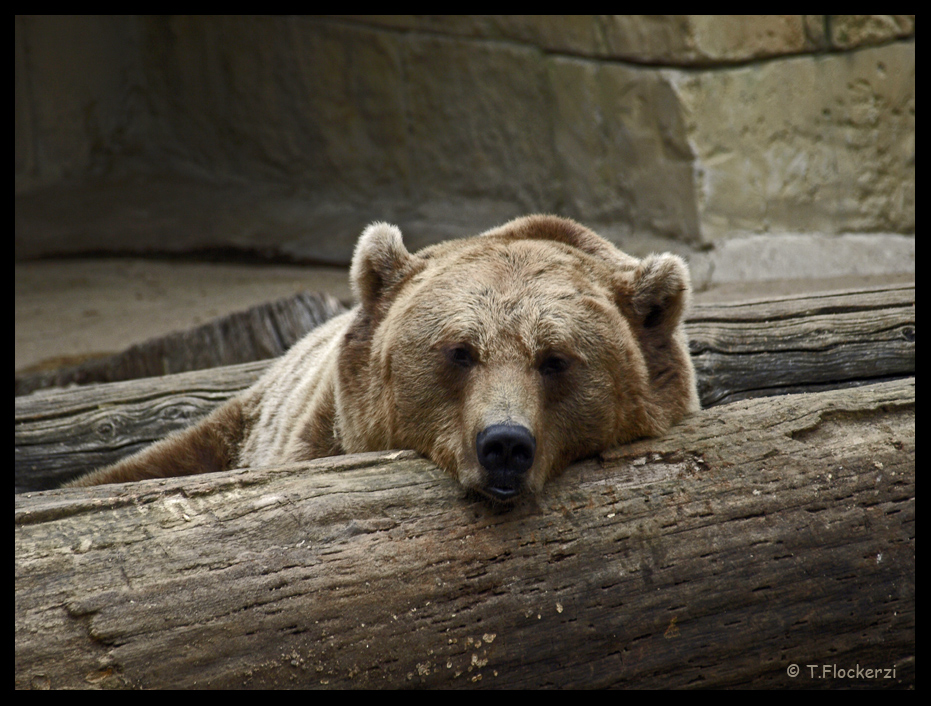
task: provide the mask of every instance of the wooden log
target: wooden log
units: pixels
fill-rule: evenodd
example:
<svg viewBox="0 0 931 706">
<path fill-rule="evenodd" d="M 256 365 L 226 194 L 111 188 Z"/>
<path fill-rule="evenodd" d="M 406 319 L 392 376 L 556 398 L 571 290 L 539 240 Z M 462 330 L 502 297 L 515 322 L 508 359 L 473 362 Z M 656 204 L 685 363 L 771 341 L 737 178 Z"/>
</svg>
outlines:
<svg viewBox="0 0 931 706">
<path fill-rule="evenodd" d="M 695 306 L 687 320 L 686 327 L 698 379 L 701 400 L 704 407 L 750 397 L 833 388 L 915 373 L 915 285 L 896 285 L 866 290 L 799 295 L 766 300 Z"/>
<path fill-rule="evenodd" d="M 15 399 L 15 492 L 54 488 L 85 470 L 103 467 L 137 451 L 174 430 L 188 426 L 257 380 L 269 365 L 269 360 L 154 378 L 58 390 L 45 390 Z"/>
<path fill-rule="evenodd" d="M 841 390 L 753 399 L 702 410 L 661 439 L 637 442 L 572 466 L 541 493 L 507 512 L 473 499 L 431 464 L 409 451 L 336 457 L 300 465 L 20 495 L 15 500 L 15 686 L 28 688 L 507 687 L 774 687 L 915 686 L 915 475 L 914 378 Z"/>
<path fill-rule="evenodd" d="M 753 396 L 854 385 L 915 374 L 915 291 L 913 285 L 852 292 L 838 292 L 741 303 L 695 306 L 686 325 L 704 407 Z M 263 362 L 94 387 L 40 392 L 15 399 L 15 484 L 18 492 L 52 488 L 88 470 L 108 465 L 179 428 L 187 426 L 257 379 L 270 362 Z"/>
<path fill-rule="evenodd" d="M 123 352 L 54 370 L 15 376 L 15 396 L 27 394 L 40 389 L 137 379 L 270 359 L 281 355 L 308 332 L 330 318 L 347 310 L 338 300 L 326 293 L 302 292 L 290 297 L 255 306 L 243 311 L 219 317 L 200 326 L 159 337 L 132 346 Z"/>
</svg>

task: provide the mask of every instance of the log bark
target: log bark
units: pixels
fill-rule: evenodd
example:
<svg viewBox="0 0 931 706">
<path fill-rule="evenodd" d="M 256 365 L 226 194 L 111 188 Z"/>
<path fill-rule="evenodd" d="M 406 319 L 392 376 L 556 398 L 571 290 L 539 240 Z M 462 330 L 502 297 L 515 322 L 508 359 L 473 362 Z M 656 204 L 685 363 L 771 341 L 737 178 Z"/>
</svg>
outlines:
<svg viewBox="0 0 931 706">
<path fill-rule="evenodd" d="M 731 304 L 695 306 L 686 323 L 704 407 L 750 397 L 851 386 L 915 374 L 915 291 L 913 285 L 852 292 L 837 292 Z M 253 383 L 270 362 L 262 362 L 92 387 L 40 392 L 15 399 L 15 484 L 18 492 L 53 488 L 86 471 L 109 464 L 198 419 L 230 397 Z"/>
<path fill-rule="evenodd" d="M 287 468 L 240 470 L 214 475 L 19 495 L 15 502 L 15 686 L 20 687 L 252 688 L 269 687 L 772 687 L 913 686 L 915 682 L 915 475 L 914 378 L 847 389 L 746 400 L 704 410 L 673 429 L 667 438 L 638 442 L 572 466 L 540 495 L 502 512 L 469 497 L 430 463 L 407 451 L 328 458 Z"/>
<path fill-rule="evenodd" d="M 752 397 L 828 389 L 915 373 L 915 285 L 897 285 L 869 290 L 832 292 L 791 296 L 766 300 L 695 306 L 686 323 L 703 407 Z"/>
<path fill-rule="evenodd" d="M 15 398 L 15 492 L 53 488 L 87 470 L 103 467 L 135 452 L 175 430 L 187 427 L 239 392 L 254 383 L 269 366 L 269 360 L 160 377 L 59 390 L 49 390 Z"/>
<path fill-rule="evenodd" d="M 347 310 L 336 298 L 324 293 L 302 292 L 290 297 L 259 305 L 212 320 L 200 326 L 159 337 L 134 345 L 120 353 L 53 370 L 15 376 L 15 396 L 28 394 L 40 389 L 136 379 L 153 376 L 160 376 L 270 359 L 281 355 L 308 332 L 330 318 Z"/>
</svg>

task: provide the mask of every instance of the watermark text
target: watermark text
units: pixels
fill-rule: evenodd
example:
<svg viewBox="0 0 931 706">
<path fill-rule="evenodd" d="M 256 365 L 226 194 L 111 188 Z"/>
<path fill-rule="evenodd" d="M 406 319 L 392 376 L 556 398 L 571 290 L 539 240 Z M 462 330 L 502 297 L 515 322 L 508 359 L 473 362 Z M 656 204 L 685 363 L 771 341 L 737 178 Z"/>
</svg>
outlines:
<svg viewBox="0 0 931 706">
<path fill-rule="evenodd" d="M 795 664 L 790 664 L 787 668 L 787 673 L 790 678 L 795 678 L 799 676 L 807 677 L 811 679 L 837 679 L 860 680 L 896 679 L 896 666 L 886 667 L 863 666 L 858 663 L 850 667 L 846 667 L 835 664 L 807 664 L 802 666 Z"/>
</svg>

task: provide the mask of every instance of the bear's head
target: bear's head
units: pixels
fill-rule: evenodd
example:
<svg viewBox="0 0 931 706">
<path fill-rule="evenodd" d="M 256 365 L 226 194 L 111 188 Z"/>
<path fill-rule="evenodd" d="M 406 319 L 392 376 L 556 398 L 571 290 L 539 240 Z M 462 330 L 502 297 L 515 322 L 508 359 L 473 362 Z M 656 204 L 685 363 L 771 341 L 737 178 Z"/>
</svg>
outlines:
<svg viewBox="0 0 931 706">
<path fill-rule="evenodd" d="M 409 254 L 396 227 L 379 222 L 367 228 L 358 242 L 351 269 L 351 281 L 360 305 L 339 355 L 336 432 L 346 452 L 408 447 L 426 455 L 465 485 L 497 501 L 512 501 L 523 491 L 535 492 L 571 462 L 639 437 L 659 435 L 698 405 L 694 374 L 681 324 L 691 294 L 688 270 L 680 257 L 666 254 L 639 260 L 625 254 L 593 232 L 570 220 L 551 216 L 528 216 L 469 239 L 449 241 Z"/>
</svg>

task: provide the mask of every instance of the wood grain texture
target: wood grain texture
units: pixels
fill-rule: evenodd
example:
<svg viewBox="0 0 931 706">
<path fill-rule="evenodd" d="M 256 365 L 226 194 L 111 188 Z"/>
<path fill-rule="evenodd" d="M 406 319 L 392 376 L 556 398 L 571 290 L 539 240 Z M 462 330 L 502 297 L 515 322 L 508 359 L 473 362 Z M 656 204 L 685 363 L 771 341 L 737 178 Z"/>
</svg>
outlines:
<svg viewBox="0 0 931 706">
<path fill-rule="evenodd" d="M 429 462 L 408 451 L 335 457 L 295 466 L 18 495 L 15 501 L 15 686 L 28 688 L 455 687 L 770 687 L 915 686 L 915 399 L 913 378 L 847 389 L 752 399 L 706 409 L 677 426 L 666 438 L 637 442 L 572 466 L 540 495 L 502 512 L 471 498 Z M 811 679 L 806 664 L 894 669 L 895 678 Z M 799 677 L 786 675 L 790 664 L 802 666 Z"/>
<path fill-rule="evenodd" d="M 750 397 L 833 388 L 915 373 L 915 290 L 913 285 L 899 285 L 863 291 L 832 292 L 739 303 L 696 306 L 688 318 L 686 327 L 699 384 L 700 397 L 704 407 Z"/>
</svg>

